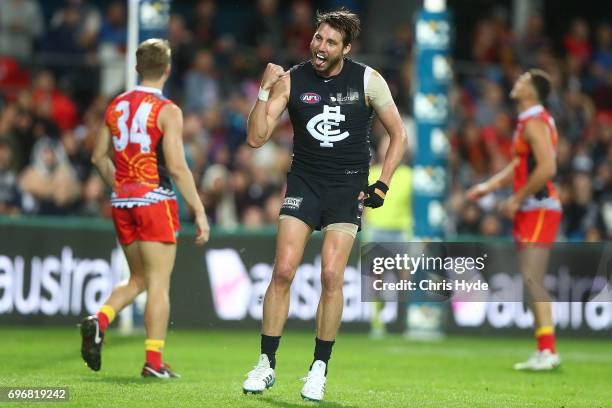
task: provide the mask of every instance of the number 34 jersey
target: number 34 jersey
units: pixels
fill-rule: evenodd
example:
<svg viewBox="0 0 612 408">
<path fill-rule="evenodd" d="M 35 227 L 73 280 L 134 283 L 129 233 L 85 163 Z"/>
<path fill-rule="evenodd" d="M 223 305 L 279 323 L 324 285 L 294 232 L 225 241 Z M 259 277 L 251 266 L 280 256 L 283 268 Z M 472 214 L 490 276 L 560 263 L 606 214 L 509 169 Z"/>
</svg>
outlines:
<svg viewBox="0 0 612 408">
<path fill-rule="evenodd" d="M 113 207 L 128 208 L 153 204 L 166 200 L 175 200 L 175 196 L 165 164 L 162 146 L 163 133 L 157 126 L 157 118 L 162 107 L 173 102 L 163 96 L 160 89 L 138 86 L 134 90 L 121 94 L 113 100 L 107 109 L 105 117 L 106 124 L 111 134 L 114 154 L 115 174 L 115 183 L 111 201 Z"/>
<path fill-rule="evenodd" d="M 328 175 L 367 173 L 370 159 L 370 148 L 369 137 L 373 112 L 372 108 L 366 104 L 365 88 L 372 69 L 345 57 L 342 70 L 339 74 L 326 78 L 317 75 L 310 61 L 306 61 L 292 68 L 290 75 L 291 86 L 288 109 L 294 132 L 294 151 L 292 169 L 303 170 L 312 173 Z"/>
</svg>

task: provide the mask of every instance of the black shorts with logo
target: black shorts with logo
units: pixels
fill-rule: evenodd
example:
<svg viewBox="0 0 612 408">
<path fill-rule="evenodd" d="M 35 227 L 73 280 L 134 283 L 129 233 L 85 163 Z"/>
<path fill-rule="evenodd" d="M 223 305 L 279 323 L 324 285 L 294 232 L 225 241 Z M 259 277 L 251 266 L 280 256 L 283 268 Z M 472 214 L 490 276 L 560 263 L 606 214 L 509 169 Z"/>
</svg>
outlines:
<svg viewBox="0 0 612 408">
<path fill-rule="evenodd" d="M 358 199 L 359 195 L 367 186 L 368 174 L 364 172 L 354 174 L 334 175 L 317 175 L 293 168 L 287 175 L 287 189 L 279 214 L 293 216 L 303 221 L 314 229 L 319 230 L 331 224 L 338 223 L 349 223 L 354 224 L 361 228 L 361 218 L 363 210 L 363 200 Z"/>
</svg>

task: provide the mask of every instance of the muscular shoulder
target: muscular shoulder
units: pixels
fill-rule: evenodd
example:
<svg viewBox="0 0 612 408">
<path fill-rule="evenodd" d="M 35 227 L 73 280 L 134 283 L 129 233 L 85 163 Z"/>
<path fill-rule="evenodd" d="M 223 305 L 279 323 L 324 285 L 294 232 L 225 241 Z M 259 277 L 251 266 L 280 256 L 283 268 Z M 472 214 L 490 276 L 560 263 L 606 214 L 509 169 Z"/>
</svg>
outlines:
<svg viewBox="0 0 612 408">
<path fill-rule="evenodd" d="M 525 139 L 529 141 L 533 137 L 537 137 L 541 135 L 545 135 L 548 134 L 548 127 L 544 119 L 539 117 L 533 117 L 526 121 L 524 125 L 525 132 L 524 133 Z"/>
<path fill-rule="evenodd" d="M 171 124 L 177 124 L 182 123 L 183 118 L 182 114 L 182 110 L 174 103 L 171 102 L 166 104 L 160 109 L 159 114 L 157 120 L 157 125 L 159 129 L 163 131 L 165 127 Z"/>
</svg>

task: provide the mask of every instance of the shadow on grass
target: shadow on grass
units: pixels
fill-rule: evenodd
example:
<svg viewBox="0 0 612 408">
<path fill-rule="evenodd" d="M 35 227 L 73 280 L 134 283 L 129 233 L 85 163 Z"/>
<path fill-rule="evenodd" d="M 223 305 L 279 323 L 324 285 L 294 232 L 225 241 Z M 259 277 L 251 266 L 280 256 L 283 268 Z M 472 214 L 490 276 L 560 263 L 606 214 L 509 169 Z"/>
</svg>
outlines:
<svg viewBox="0 0 612 408">
<path fill-rule="evenodd" d="M 325 407 L 332 408 L 357 408 L 353 405 L 346 405 L 331 401 L 312 402 L 304 401 L 300 404 L 281 401 L 277 401 L 272 398 L 268 397 L 263 397 L 258 400 L 265 402 L 270 405 L 269 406 L 285 408 L 302 408 L 306 405 L 304 404 L 311 405 L 314 407 L 321 408 Z"/>
<path fill-rule="evenodd" d="M 538 370 L 540 371 L 534 370 L 511 370 L 516 373 L 518 373 L 516 372 L 523 374 L 521 375 L 543 376 L 562 375 L 564 372 L 562 367 L 558 367 L 551 370 Z"/>
<path fill-rule="evenodd" d="M 150 378 L 143 378 L 139 376 L 129 375 L 111 375 L 97 376 L 88 376 L 81 379 L 85 382 L 98 383 L 108 383 L 118 385 L 133 385 L 137 384 L 141 385 L 154 384 L 170 384 L 174 382 L 173 380 L 169 380 Z"/>
</svg>

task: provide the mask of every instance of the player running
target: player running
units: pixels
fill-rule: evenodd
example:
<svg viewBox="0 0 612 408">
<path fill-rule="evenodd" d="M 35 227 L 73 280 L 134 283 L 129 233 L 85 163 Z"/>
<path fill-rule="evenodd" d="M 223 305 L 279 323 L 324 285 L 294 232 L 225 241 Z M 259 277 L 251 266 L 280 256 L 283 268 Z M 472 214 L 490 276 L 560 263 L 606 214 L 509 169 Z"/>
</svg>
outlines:
<svg viewBox="0 0 612 408">
<path fill-rule="evenodd" d="M 513 195 L 502 204 L 502 212 L 514 221 L 513 234 L 519 250 L 519 266 L 530 295 L 530 303 L 535 319 L 535 334 L 537 341 L 537 351 L 526 361 L 515 365 L 516 370 L 550 370 L 560 366 L 560 359 L 555 349 L 555 338 L 550 297 L 544 287 L 544 279 L 547 268 L 551 245 L 555 240 L 561 217 L 561 205 L 552 181 L 556 173 L 555 154 L 558 136 L 553 118 L 542 105 L 547 98 L 550 91 L 550 80 L 548 75 L 541 70 L 533 69 L 520 76 L 509 95 L 517 102 L 520 113 L 513 141 L 514 159 L 507 167 L 487 181 L 471 188 L 467 193 L 468 198 L 474 200 L 505 186 L 513 180 Z"/>
<path fill-rule="evenodd" d="M 363 204 L 374 208 L 382 206 L 389 182 L 404 153 L 406 136 L 401 118 L 384 79 L 374 69 L 345 58 L 360 30 L 360 19 L 347 9 L 317 14 L 317 26 L 310 45 L 312 57 L 286 72 L 281 66 L 269 63 L 264 73 L 258 98 L 248 118 L 247 139 L 249 145 L 256 148 L 266 144 L 286 107 L 294 129 L 294 152 L 292 166 L 287 178 L 287 189 L 280 213 L 273 275 L 264 298 L 260 356 L 254 369 L 249 372 L 243 386 L 243 392 L 260 393 L 275 383 L 276 353 L 288 314 L 290 288 L 306 244 L 313 230 L 323 230 L 324 236 L 321 257 L 321 297 L 318 305 L 314 357 L 301 392 L 303 399 L 318 401 L 323 399 L 328 364 L 342 316 L 344 272 L 356 234 L 360 227 Z M 391 139 L 379 179 L 368 187 L 368 171 L 370 152 L 369 136 L 373 111 L 377 114 Z"/>
<path fill-rule="evenodd" d="M 148 291 L 144 319 L 147 338 L 145 342 L 146 360 L 141 376 L 166 379 L 181 377 L 161 361 L 169 315 L 169 293 L 170 277 L 175 259 L 177 235 L 179 228 L 176 197 L 169 176 L 173 179 L 178 190 L 194 214 L 197 231 L 196 244 L 204 245 L 209 237 L 209 227 L 203 206 L 199 198 L 192 175 L 185 161 L 182 137 L 182 112 L 176 105 L 162 95 L 161 91 L 170 73 L 170 48 L 165 40 L 149 39 L 140 44 L 136 52 L 136 69 L 141 79 L 141 85 L 115 98 L 106 110 L 106 126 L 102 129 L 93 152 L 92 161 L 107 184 L 113 187 L 111 202 L 113 220 L 118 238 L 129 264 L 130 277 L 127 282 L 115 288 L 97 314 L 84 319 L 81 324 L 82 345 L 81 356 L 94 372 L 101 368 L 101 350 L 106 329 L 119 311 L 132 302 L 143 291 Z"/>
</svg>

